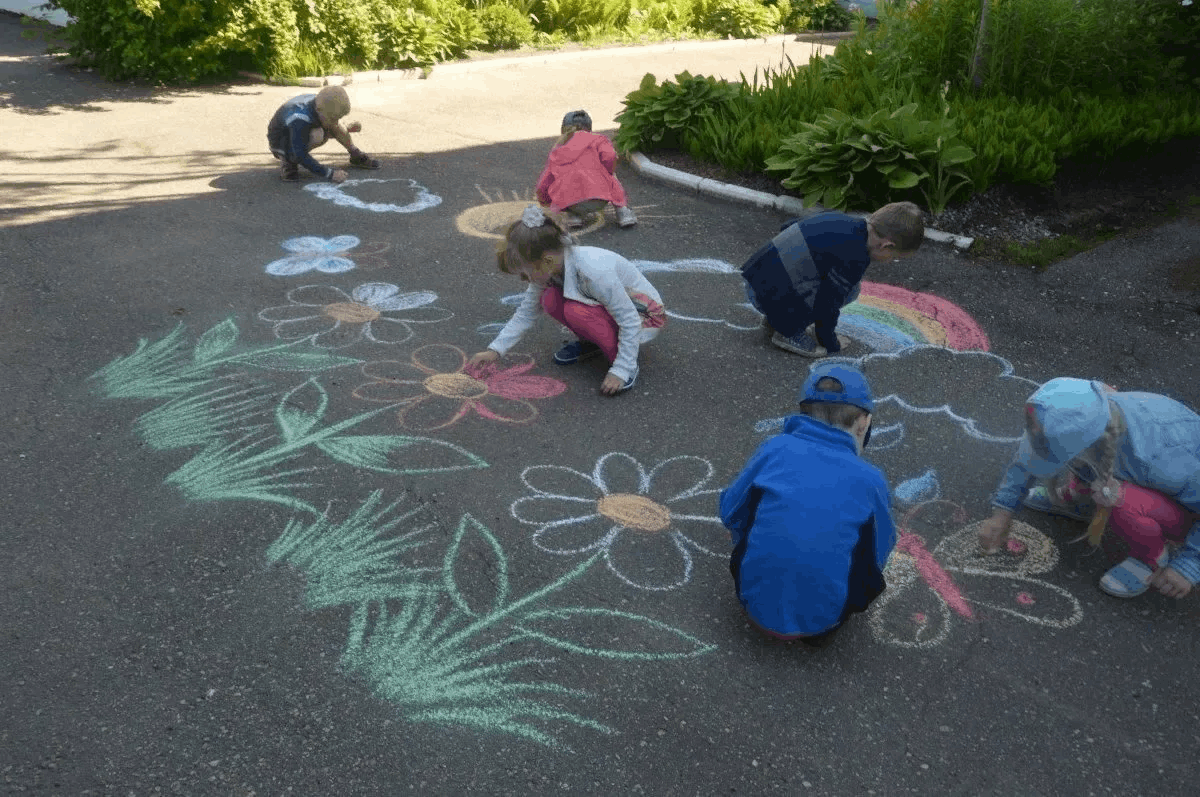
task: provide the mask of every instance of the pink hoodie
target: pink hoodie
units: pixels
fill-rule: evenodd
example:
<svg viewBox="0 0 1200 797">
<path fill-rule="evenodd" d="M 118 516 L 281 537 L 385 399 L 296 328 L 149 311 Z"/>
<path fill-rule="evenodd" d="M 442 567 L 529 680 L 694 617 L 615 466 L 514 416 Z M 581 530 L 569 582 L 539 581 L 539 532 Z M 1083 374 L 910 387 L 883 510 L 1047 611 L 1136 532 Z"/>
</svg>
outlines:
<svg viewBox="0 0 1200 797">
<path fill-rule="evenodd" d="M 581 201 L 592 199 L 603 199 L 617 206 L 626 206 L 627 200 L 622 186 L 613 174 L 616 161 L 616 153 L 610 141 L 605 136 L 578 130 L 566 143 L 553 149 L 536 187 L 537 199 L 543 204 L 547 204 L 555 211 L 561 211 Z"/>
</svg>

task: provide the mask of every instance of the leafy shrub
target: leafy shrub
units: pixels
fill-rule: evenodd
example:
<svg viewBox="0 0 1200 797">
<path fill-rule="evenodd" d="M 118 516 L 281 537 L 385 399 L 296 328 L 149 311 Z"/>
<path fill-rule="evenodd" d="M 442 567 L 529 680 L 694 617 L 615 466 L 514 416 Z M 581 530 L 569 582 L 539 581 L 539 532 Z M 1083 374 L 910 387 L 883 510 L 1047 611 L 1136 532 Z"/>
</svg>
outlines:
<svg viewBox="0 0 1200 797">
<path fill-rule="evenodd" d="M 612 31 L 627 23 L 630 15 L 630 0 L 542 0 L 536 14 L 537 23 L 534 27 L 547 32 L 560 31 L 568 35 L 589 29 L 600 31 Z"/>
<path fill-rule="evenodd" d="M 787 14 L 782 17 L 784 29 L 789 32 L 795 32 L 803 30 L 832 31 L 844 31 L 850 29 L 854 15 L 835 0 L 792 0 Z"/>
<path fill-rule="evenodd" d="M 626 152 L 638 149 L 651 150 L 658 148 L 679 147 L 700 128 L 703 119 L 716 113 L 726 103 L 739 94 L 740 87 L 712 77 L 693 76 L 686 71 L 676 75 L 675 82 L 666 81 L 657 86 L 655 75 L 646 73 L 638 89 L 627 96 L 623 102 L 625 109 L 616 117 L 620 127 L 614 139 L 614 144 L 618 151 Z"/>
<path fill-rule="evenodd" d="M 717 0 L 709 12 L 706 22 L 707 29 L 720 36 L 740 39 L 765 37 L 775 32 L 779 25 L 778 11 L 773 7 L 764 6 L 755 0 Z"/>
<path fill-rule="evenodd" d="M 399 9 L 388 7 L 381 11 L 379 39 L 380 43 L 379 62 L 381 66 L 389 68 L 398 67 L 426 66 L 452 55 L 452 48 L 435 20 L 410 8 Z"/>
<path fill-rule="evenodd" d="M 508 5 L 490 5 L 479 11 L 479 19 L 489 49 L 515 49 L 528 44 L 534 40 L 534 28 L 527 15 Z"/>
<path fill-rule="evenodd" d="M 445 3 L 437 17 L 446 46 L 447 56 L 451 58 L 464 58 L 469 50 L 480 48 L 488 44 L 488 38 L 478 16 L 462 6 L 451 3 Z"/>
<path fill-rule="evenodd" d="M 784 141 L 778 154 L 767 160 L 767 170 L 786 173 L 782 184 L 803 193 L 805 205 L 820 204 L 828 208 L 870 207 L 906 197 L 919 187 L 931 211 L 940 212 L 953 195 L 970 184 L 970 179 L 959 166 L 975 157 L 973 151 L 959 141 L 953 122 L 946 118 L 920 119 L 914 103 L 890 112 L 883 108 L 864 118 L 856 118 L 834 109 L 823 115 L 814 123 L 805 123 L 803 132 Z"/>
</svg>

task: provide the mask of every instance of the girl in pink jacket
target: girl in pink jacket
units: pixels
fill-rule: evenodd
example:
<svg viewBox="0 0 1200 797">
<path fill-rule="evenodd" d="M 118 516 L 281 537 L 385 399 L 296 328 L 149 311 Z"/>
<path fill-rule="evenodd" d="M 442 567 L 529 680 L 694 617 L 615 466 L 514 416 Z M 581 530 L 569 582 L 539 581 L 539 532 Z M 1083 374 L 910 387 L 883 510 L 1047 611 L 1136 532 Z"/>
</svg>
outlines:
<svg viewBox="0 0 1200 797">
<path fill-rule="evenodd" d="M 566 113 L 561 128 L 562 134 L 551 151 L 536 188 L 537 200 L 557 212 L 566 212 L 568 227 L 575 228 L 583 226 L 583 218 L 602 210 L 610 203 L 616 208 L 617 221 L 620 227 L 627 228 L 637 224 L 636 214 L 628 207 L 625 191 L 615 176 L 616 153 L 610 141 L 604 136 L 592 133 L 592 120 L 584 110 Z"/>
</svg>

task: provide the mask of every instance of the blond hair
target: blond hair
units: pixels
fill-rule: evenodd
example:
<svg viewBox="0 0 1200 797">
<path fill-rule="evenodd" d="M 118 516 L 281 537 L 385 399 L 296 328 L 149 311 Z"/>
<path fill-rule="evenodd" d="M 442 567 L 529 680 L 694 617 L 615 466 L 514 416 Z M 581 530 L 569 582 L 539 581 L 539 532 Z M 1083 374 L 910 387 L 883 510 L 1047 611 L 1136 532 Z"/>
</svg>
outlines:
<svg viewBox="0 0 1200 797">
<path fill-rule="evenodd" d="M 583 127 L 576 125 L 567 125 L 562 127 L 561 135 L 552 146 L 552 150 L 567 143 L 577 132 L 584 131 Z"/>
<path fill-rule="evenodd" d="M 1047 490 L 1053 503 L 1062 503 L 1059 498 L 1061 488 L 1071 481 L 1072 476 L 1077 476 L 1082 483 L 1087 475 L 1091 477 L 1086 483 L 1093 496 L 1100 493 L 1113 481 L 1116 462 L 1126 430 L 1126 425 L 1121 409 L 1109 399 L 1109 420 L 1101 437 L 1070 461 L 1066 469 L 1052 478 Z M 1099 545 L 1111 513 L 1111 507 L 1097 502 L 1095 512 L 1089 524 L 1086 536 L 1093 548 Z"/>
<path fill-rule="evenodd" d="M 344 86 L 326 86 L 317 93 L 315 100 L 315 106 L 323 124 L 334 124 L 350 112 L 350 101 Z"/>
<path fill-rule="evenodd" d="M 877 236 L 893 243 L 898 252 L 916 251 L 920 246 L 924 236 L 924 217 L 919 207 L 911 201 L 888 203 L 876 211 L 868 218 L 868 223 L 874 230 Z"/>
<path fill-rule="evenodd" d="M 563 223 L 552 213 L 545 213 L 544 220 L 541 225 L 534 227 L 529 226 L 519 219 L 510 224 L 504 233 L 504 237 L 497 247 L 497 267 L 502 272 L 515 275 L 523 265 L 530 265 L 538 262 L 548 253 L 562 251 L 573 242 Z"/>
</svg>

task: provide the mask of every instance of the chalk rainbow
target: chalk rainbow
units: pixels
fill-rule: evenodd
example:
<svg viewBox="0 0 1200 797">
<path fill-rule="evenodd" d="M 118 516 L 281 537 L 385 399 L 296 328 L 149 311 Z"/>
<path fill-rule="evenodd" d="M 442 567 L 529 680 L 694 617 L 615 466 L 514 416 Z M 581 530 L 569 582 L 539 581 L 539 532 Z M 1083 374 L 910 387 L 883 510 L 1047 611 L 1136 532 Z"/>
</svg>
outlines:
<svg viewBox="0 0 1200 797">
<path fill-rule="evenodd" d="M 859 299 L 843 309 L 839 321 L 839 330 L 877 352 L 896 351 L 910 345 L 929 344 L 960 350 L 989 351 L 989 343 L 986 333 L 965 310 L 949 301 L 930 294 L 915 292 L 901 287 L 879 283 L 862 281 Z"/>
</svg>

